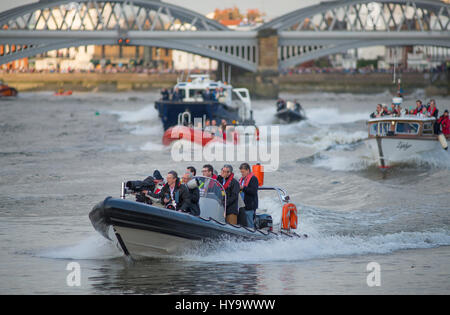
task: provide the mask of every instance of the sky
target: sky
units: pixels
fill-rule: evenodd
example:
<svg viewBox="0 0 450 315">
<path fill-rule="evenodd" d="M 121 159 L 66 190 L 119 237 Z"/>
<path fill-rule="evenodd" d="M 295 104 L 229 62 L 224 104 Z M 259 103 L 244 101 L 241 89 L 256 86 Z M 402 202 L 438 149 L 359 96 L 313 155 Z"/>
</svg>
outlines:
<svg viewBox="0 0 450 315">
<path fill-rule="evenodd" d="M 266 20 L 269 20 L 303 7 L 317 4 L 325 1 L 315 0 L 166 0 L 162 2 L 169 3 L 188 8 L 199 13 L 205 14 L 212 12 L 217 8 L 222 9 L 236 6 L 243 12 L 250 8 L 258 8 L 261 12 L 266 14 Z M 0 0 L 0 12 L 19 6 L 36 2 L 39 2 L 36 0 Z"/>
</svg>

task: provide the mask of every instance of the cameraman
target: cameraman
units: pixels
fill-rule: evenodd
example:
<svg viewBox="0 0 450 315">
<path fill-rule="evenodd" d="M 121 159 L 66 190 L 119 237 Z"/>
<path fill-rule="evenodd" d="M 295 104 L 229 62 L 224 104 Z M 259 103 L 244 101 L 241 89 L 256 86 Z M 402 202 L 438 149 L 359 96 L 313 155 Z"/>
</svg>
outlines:
<svg viewBox="0 0 450 315">
<path fill-rule="evenodd" d="M 170 171 L 167 175 L 166 179 L 166 183 L 159 193 L 154 193 L 150 190 L 147 194 L 151 197 L 160 199 L 162 204 L 169 209 L 186 211 L 189 207 L 190 201 L 190 195 L 186 186 L 181 184 L 177 174 L 175 171 Z"/>
</svg>

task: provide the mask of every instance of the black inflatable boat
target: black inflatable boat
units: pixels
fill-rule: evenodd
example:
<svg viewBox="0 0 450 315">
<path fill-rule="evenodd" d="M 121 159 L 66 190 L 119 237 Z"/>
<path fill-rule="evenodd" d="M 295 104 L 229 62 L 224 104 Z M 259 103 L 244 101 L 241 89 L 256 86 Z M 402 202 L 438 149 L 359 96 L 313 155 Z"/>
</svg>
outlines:
<svg viewBox="0 0 450 315">
<path fill-rule="evenodd" d="M 90 213 L 89 217 L 95 229 L 106 238 L 115 242 L 125 255 L 136 256 L 154 257 L 180 254 L 185 250 L 201 242 L 226 238 L 237 238 L 243 240 L 262 240 L 277 237 L 306 237 L 298 234 L 288 225 L 273 228 L 271 218 L 268 214 L 257 215 L 256 224 L 256 229 L 226 223 L 224 217 L 225 209 L 222 195 L 223 187 L 214 179 L 202 177 L 197 177 L 204 188 L 200 190 L 200 216 L 194 216 L 190 214 L 140 202 L 125 199 L 124 187 L 120 198 L 109 197 L 95 206 Z M 289 198 L 284 190 L 274 187 L 260 187 L 260 190 L 272 190 L 277 193 L 284 212 L 288 204 L 292 208 L 293 204 L 289 203 Z"/>
</svg>

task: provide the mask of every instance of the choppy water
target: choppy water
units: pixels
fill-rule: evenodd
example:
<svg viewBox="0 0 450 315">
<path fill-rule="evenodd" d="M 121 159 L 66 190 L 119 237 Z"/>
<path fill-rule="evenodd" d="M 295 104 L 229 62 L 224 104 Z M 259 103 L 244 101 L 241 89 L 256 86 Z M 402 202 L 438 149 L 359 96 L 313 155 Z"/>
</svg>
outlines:
<svg viewBox="0 0 450 315">
<path fill-rule="evenodd" d="M 450 293 L 450 153 L 444 151 L 421 156 L 415 156 L 405 163 L 385 172 L 380 172 L 362 143 L 367 134 L 365 120 L 378 102 L 388 103 L 391 97 L 388 93 L 365 95 L 322 93 L 284 96 L 299 99 L 305 109 L 309 120 L 290 125 L 279 124 L 280 136 L 280 166 L 278 171 L 266 174 L 265 183 L 285 187 L 300 210 L 300 231 L 309 235 L 308 240 L 276 240 L 257 242 L 224 241 L 189 250 L 184 255 L 171 259 L 147 259 L 131 263 L 126 261 L 118 250 L 92 228 L 87 215 L 94 204 L 108 196 L 118 196 L 121 181 L 145 178 L 157 168 L 164 173 L 174 168 L 181 173 L 190 164 L 200 169 L 202 162 L 172 162 L 170 149 L 161 145 L 162 127 L 153 105 L 158 93 L 127 93 L 121 94 L 77 93 L 69 97 L 55 97 L 51 92 L 21 93 L 17 100 L 0 100 L 0 293 L 13 294 L 147 293 L 206 294 L 401 293 Z M 273 119 L 275 111 L 272 101 L 255 101 L 253 105 L 258 125 L 277 124 Z M 373 260 L 381 265 L 382 286 L 368 288 L 366 265 Z M 69 272 L 66 268 L 71 261 L 81 265 L 81 287 L 69 287 L 66 281 Z M 274 196 L 262 195 L 260 203 L 279 223 L 280 213 Z M 441 111 L 450 106 L 450 98 L 435 98 Z M 420 90 L 405 99 L 411 106 L 417 98 L 424 98 Z"/>
</svg>

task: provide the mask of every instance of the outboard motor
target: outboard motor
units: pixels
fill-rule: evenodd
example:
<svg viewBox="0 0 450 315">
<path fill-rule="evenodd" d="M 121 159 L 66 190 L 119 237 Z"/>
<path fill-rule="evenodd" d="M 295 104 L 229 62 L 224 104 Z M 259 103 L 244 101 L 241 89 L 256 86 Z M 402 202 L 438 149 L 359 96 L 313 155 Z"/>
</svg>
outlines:
<svg viewBox="0 0 450 315">
<path fill-rule="evenodd" d="M 256 229 L 267 229 L 268 231 L 272 231 L 273 229 L 273 221 L 271 216 L 267 214 L 257 214 L 255 220 L 255 225 Z"/>
</svg>

